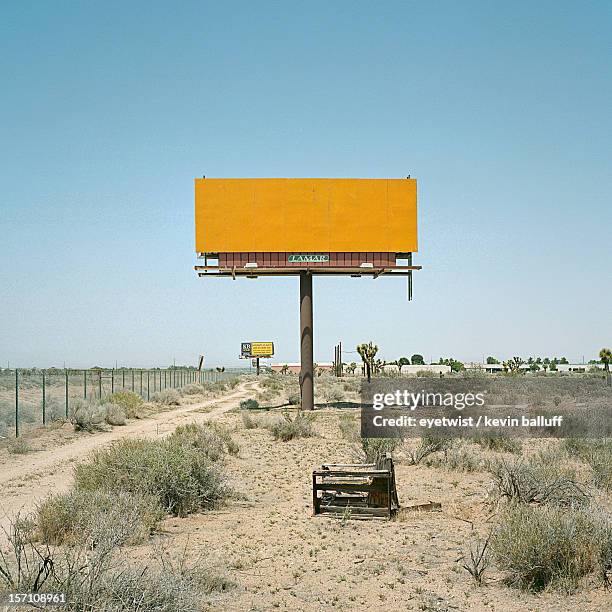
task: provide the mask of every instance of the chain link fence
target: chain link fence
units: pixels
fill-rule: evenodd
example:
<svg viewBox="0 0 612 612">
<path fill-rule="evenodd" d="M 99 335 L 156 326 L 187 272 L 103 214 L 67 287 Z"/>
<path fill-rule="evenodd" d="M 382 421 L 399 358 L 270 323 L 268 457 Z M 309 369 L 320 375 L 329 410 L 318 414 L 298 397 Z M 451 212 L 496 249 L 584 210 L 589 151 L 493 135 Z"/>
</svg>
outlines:
<svg viewBox="0 0 612 612">
<path fill-rule="evenodd" d="M 118 391 L 132 391 L 148 402 L 155 392 L 168 388 L 180 388 L 191 383 L 219 382 L 237 375 L 232 372 L 207 370 L 201 371 L 186 368 L 150 369 L 121 368 L 117 369 L 96 369 L 85 370 L 64 369 L 5 369 L 0 372 L 0 438 L 17 437 L 24 431 L 69 418 L 71 414 L 71 405 L 76 399 L 101 400 Z"/>
</svg>

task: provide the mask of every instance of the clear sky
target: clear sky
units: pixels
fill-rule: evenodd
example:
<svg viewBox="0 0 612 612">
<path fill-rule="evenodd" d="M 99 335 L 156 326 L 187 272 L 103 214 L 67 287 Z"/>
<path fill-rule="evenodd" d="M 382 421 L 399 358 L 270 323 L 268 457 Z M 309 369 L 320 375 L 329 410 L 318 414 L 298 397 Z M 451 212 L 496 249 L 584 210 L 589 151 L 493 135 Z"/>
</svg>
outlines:
<svg viewBox="0 0 612 612">
<path fill-rule="evenodd" d="M 612 344 L 612 2 L 155 2 L 3 1 L 0 10 L 0 175 L 1 179 L 0 306 L 0 363 L 21 366 L 166 365 L 172 361 L 192 364 L 204 352 L 210 364 L 238 365 L 239 341 L 275 340 L 279 362 L 299 358 L 298 279 L 198 280 L 194 271 L 193 177 L 417 177 L 419 188 L 420 248 L 414 302 L 407 303 L 405 279 L 315 279 L 315 360 L 328 362 L 339 339 L 347 349 L 373 339 L 385 359 L 416 353 L 473 360 L 487 356 L 537 355 L 592 359 L 602 346 Z"/>
</svg>

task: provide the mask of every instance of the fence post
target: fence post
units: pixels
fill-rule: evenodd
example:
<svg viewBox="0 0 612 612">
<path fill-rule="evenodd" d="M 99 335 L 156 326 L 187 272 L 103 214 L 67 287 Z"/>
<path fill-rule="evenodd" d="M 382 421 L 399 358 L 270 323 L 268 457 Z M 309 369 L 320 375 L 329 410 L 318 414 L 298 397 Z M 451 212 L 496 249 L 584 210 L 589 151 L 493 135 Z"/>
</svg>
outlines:
<svg viewBox="0 0 612 612">
<path fill-rule="evenodd" d="M 134 370 L 132 367 L 131 371 L 132 383 L 132 392 L 136 391 L 135 390 L 134 377 Z"/>
<path fill-rule="evenodd" d="M 114 367 L 111 371 L 111 394 L 114 394 Z"/>
<path fill-rule="evenodd" d="M 141 398 L 143 395 L 143 373 L 141 368 L 140 373 L 140 392 Z"/>
<path fill-rule="evenodd" d="M 98 370 L 98 374 L 99 378 L 98 382 L 99 392 L 99 396 L 100 402 L 102 399 L 102 369 Z"/>
<path fill-rule="evenodd" d="M 122 369 L 122 390 L 125 389 L 125 369 Z"/>
<path fill-rule="evenodd" d="M 151 371 L 147 370 L 147 401 L 149 401 L 150 397 L 150 372 Z"/>
<path fill-rule="evenodd" d="M 46 425 L 46 382 L 45 369 L 42 372 L 42 421 L 43 425 Z"/>
<path fill-rule="evenodd" d="M 83 371 L 84 379 L 84 399 L 88 398 L 87 397 L 87 371 L 85 370 Z"/>
<path fill-rule="evenodd" d="M 68 371 L 69 370 L 65 369 L 65 417 L 68 418 L 69 412 L 69 384 Z"/>
<path fill-rule="evenodd" d="M 18 370 L 16 367 L 15 372 L 15 438 L 19 437 L 19 379 Z"/>
</svg>

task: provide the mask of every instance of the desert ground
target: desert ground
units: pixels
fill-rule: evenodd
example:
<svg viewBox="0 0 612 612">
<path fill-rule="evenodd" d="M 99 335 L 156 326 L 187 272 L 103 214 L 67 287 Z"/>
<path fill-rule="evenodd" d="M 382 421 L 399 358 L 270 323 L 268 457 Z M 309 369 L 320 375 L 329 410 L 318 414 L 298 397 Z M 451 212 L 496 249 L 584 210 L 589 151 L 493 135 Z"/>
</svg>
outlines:
<svg viewBox="0 0 612 612">
<path fill-rule="evenodd" d="M 356 384 L 343 385 L 345 403 L 328 390 L 342 387 L 335 381 L 321 383 L 321 399 L 312 424 L 314 435 L 284 441 L 275 439 L 265 424 L 285 410 L 295 415 L 295 407 L 286 403 L 297 386 L 295 377 L 287 377 L 281 385 L 245 376 L 237 386 L 214 398 L 187 397 L 182 404 L 98 433 L 76 432 L 70 424 L 28 434 L 29 453 L 10 453 L 6 443 L 0 450 L 2 526 L 6 529 L 15 513 L 31 513 L 44 498 L 70 489 L 75 465 L 85 461 L 93 450 L 107 447 L 122 438 L 162 438 L 181 424 L 215 422 L 227 427 L 240 450 L 224 458 L 224 469 L 236 495 L 215 509 L 182 517 L 167 517 L 146 543 L 125 546 L 122 551 L 133 559 L 145 558 L 160 547 L 167 551 L 184 551 L 193 559 L 206 558 L 227 575 L 233 587 L 201 598 L 202 609 L 221 610 L 437 610 L 604 610 L 612 606 L 612 595 L 595 576 L 588 576 L 573 593 L 548 588 L 537 594 L 505 584 L 505 573 L 492 564 L 480 586 L 461 565 L 467 546 L 477 538 L 485 538 L 493 527 L 498 510 L 490 504 L 491 475 L 483 466 L 488 458 L 514 458 L 511 453 L 484 449 L 474 443 L 461 448 L 469 458 L 452 465 L 434 456 L 413 466 L 407 458 L 416 441 L 406 441 L 394 451 L 399 499 L 402 507 L 429 501 L 441 503 L 440 511 L 403 511 L 393 520 L 358 520 L 312 516 L 311 473 L 323 463 L 352 463 L 360 458 L 360 444 L 354 433 L 359 417 L 350 400 L 356 398 Z M 531 440 L 523 443 L 523 455 L 556 450 L 559 440 Z M 271 409 L 249 411 L 248 429 L 239 402 L 253 397 Z M 610 510 L 610 493 L 597 491 L 597 504 Z"/>
</svg>

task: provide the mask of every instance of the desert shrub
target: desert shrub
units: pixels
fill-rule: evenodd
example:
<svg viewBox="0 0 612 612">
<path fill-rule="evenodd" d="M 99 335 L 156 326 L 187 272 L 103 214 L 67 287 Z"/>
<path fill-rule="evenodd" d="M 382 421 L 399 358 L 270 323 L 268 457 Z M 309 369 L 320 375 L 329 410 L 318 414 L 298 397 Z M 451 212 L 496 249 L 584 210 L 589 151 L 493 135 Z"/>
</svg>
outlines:
<svg viewBox="0 0 612 612">
<path fill-rule="evenodd" d="M 342 437 L 352 442 L 354 442 L 358 439 L 359 435 L 359 430 L 358 426 L 357 421 L 354 416 L 351 412 L 345 412 L 340 415 L 339 426 Z"/>
<path fill-rule="evenodd" d="M 593 440 L 577 438 L 570 438 L 563 441 L 562 446 L 563 450 L 569 455 L 578 458 L 591 467 L 594 485 L 607 491 L 612 490 L 612 441 L 608 439 Z"/>
<path fill-rule="evenodd" d="M 453 471 L 469 472 L 481 471 L 487 469 L 487 464 L 483 457 L 473 451 L 465 442 L 461 441 L 449 448 L 442 457 L 435 456 L 427 461 L 427 465 L 438 467 Z"/>
<path fill-rule="evenodd" d="M 85 541 L 96 542 L 100 533 L 113 532 L 114 541 L 119 545 L 126 543 L 139 543 L 145 541 L 155 528 L 164 515 L 157 499 L 148 495 L 124 492 L 110 492 L 101 490 L 74 491 L 49 497 L 38 506 L 36 513 L 36 522 L 39 536 L 43 542 L 56 545 Z"/>
<path fill-rule="evenodd" d="M 482 448 L 488 450 L 518 454 L 522 454 L 522 444 L 520 440 L 503 433 L 485 433 L 483 434 L 477 434 L 471 437 L 471 440 Z"/>
<path fill-rule="evenodd" d="M 189 445 L 202 451 L 213 461 L 217 461 L 221 459 L 226 452 L 233 455 L 237 455 L 239 451 L 239 446 L 232 438 L 231 433 L 228 429 L 219 423 L 211 422 L 207 422 L 200 424 L 193 423 L 177 427 L 168 439 L 171 441 L 176 441 L 180 443 Z"/>
<path fill-rule="evenodd" d="M 120 406 L 116 404 L 112 403 L 106 403 L 101 406 L 101 408 L 105 413 L 105 422 L 110 425 L 117 426 L 126 425 L 126 417 L 124 409 Z"/>
<path fill-rule="evenodd" d="M 165 440 L 126 439 L 118 441 L 109 448 L 94 451 L 89 462 L 75 466 L 75 488 L 80 491 L 103 490 L 113 492 L 125 491 L 156 497 L 164 510 L 174 515 L 183 516 L 196 511 L 215 507 L 230 493 L 220 467 L 196 446 L 186 443 L 184 437 L 171 437 Z"/>
<path fill-rule="evenodd" d="M 290 393 L 287 400 L 290 405 L 299 405 L 301 402 L 301 396 L 299 391 Z"/>
<path fill-rule="evenodd" d="M 465 551 L 460 559 L 463 568 L 471 575 L 478 586 L 482 585 L 485 573 L 490 565 L 490 557 L 489 548 L 490 536 L 485 540 L 476 539 L 470 542 L 469 548 Z"/>
<path fill-rule="evenodd" d="M 112 394 L 107 400 L 111 403 L 120 406 L 124 411 L 127 418 L 141 418 L 142 414 L 142 409 L 144 402 L 142 398 L 136 393 L 129 391 L 120 391 Z"/>
<path fill-rule="evenodd" d="M 253 399 L 248 399 L 240 402 L 240 409 L 243 410 L 258 410 L 262 408 L 257 400 Z"/>
<path fill-rule="evenodd" d="M 10 441 L 7 448 L 8 452 L 12 454 L 26 454 L 32 451 L 32 448 L 26 440 L 22 438 L 17 438 Z"/>
<path fill-rule="evenodd" d="M 246 410 L 241 413 L 243 425 L 247 429 L 255 429 L 259 427 L 259 421 L 251 416 Z"/>
<path fill-rule="evenodd" d="M 181 388 L 181 393 L 184 395 L 203 395 L 206 391 L 205 387 L 200 384 L 194 383 L 190 383 Z"/>
<path fill-rule="evenodd" d="M 288 441 L 295 438 L 308 437 L 312 437 L 314 433 L 313 427 L 314 415 L 299 411 L 295 417 L 291 417 L 286 411 L 282 417 L 272 420 L 266 426 L 272 434 L 275 440 Z"/>
<path fill-rule="evenodd" d="M 78 399 L 73 401 L 71 421 L 76 431 L 84 431 L 91 432 L 103 430 L 105 421 L 106 413 L 104 409 L 97 403 L 90 403 L 84 400 Z"/>
<path fill-rule="evenodd" d="M 345 396 L 342 388 L 337 386 L 333 386 L 328 388 L 323 391 L 323 395 L 327 403 L 332 403 L 339 402 L 343 401 Z"/>
<path fill-rule="evenodd" d="M 414 449 L 406 449 L 408 460 L 411 465 L 416 465 L 435 452 L 446 451 L 452 446 L 454 440 L 448 437 L 429 434 L 422 437 L 419 445 Z"/>
<path fill-rule="evenodd" d="M 21 520 L 17 517 L 7 531 L 8 547 L 0 553 L 0 591 L 51 593 L 64 593 L 67 601 L 60 607 L 70 612 L 81 612 L 85 610 L 103 610 L 109 612 L 143 612 L 147 611 L 170 612 L 199 612 L 202 608 L 203 598 L 215 592 L 226 591 L 234 585 L 225 575 L 205 560 L 198 559 L 191 565 L 186 562 L 186 551 L 175 561 L 159 553 L 150 561 L 131 561 L 117 552 L 118 545 L 114 530 L 99 530 L 97 546 L 92 547 L 90 542 L 67 547 L 51 547 L 34 542 L 31 536 L 31 521 Z"/>
<path fill-rule="evenodd" d="M 590 502 L 590 495 L 580 484 L 576 482 L 572 471 L 564 468 L 557 463 L 547 462 L 542 456 L 536 457 L 528 462 L 521 460 L 509 462 L 503 461 L 497 461 L 490 463 L 489 469 L 493 477 L 493 501 L 504 499 L 529 504 L 549 504 L 561 507 L 574 506 L 572 507 L 587 506 Z"/>
<path fill-rule="evenodd" d="M 439 376 L 436 372 L 428 370 L 419 370 L 416 372 L 416 376 L 420 378 L 433 378 Z"/>
<path fill-rule="evenodd" d="M 506 508 L 500 517 L 499 524 L 493 532 L 491 539 L 491 548 L 498 567 L 507 572 L 507 582 L 524 589 L 539 591 L 549 586 L 571 591 L 578 586 L 580 579 L 602 567 L 602 534 L 611 534 L 612 524 L 609 517 L 603 519 L 583 510 L 543 506 L 536 507 L 523 504 L 512 503 Z"/>
<path fill-rule="evenodd" d="M 171 388 L 167 388 L 159 391 L 155 393 L 151 396 L 151 399 L 154 403 L 164 405 L 173 405 L 177 406 L 180 405 L 180 396 L 179 392 L 175 389 Z"/>
<path fill-rule="evenodd" d="M 364 459 L 367 463 L 377 463 L 388 453 L 392 453 L 397 448 L 401 441 L 401 438 L 361 438 L 360 440 L 361 452 Z"/>
</svg>

